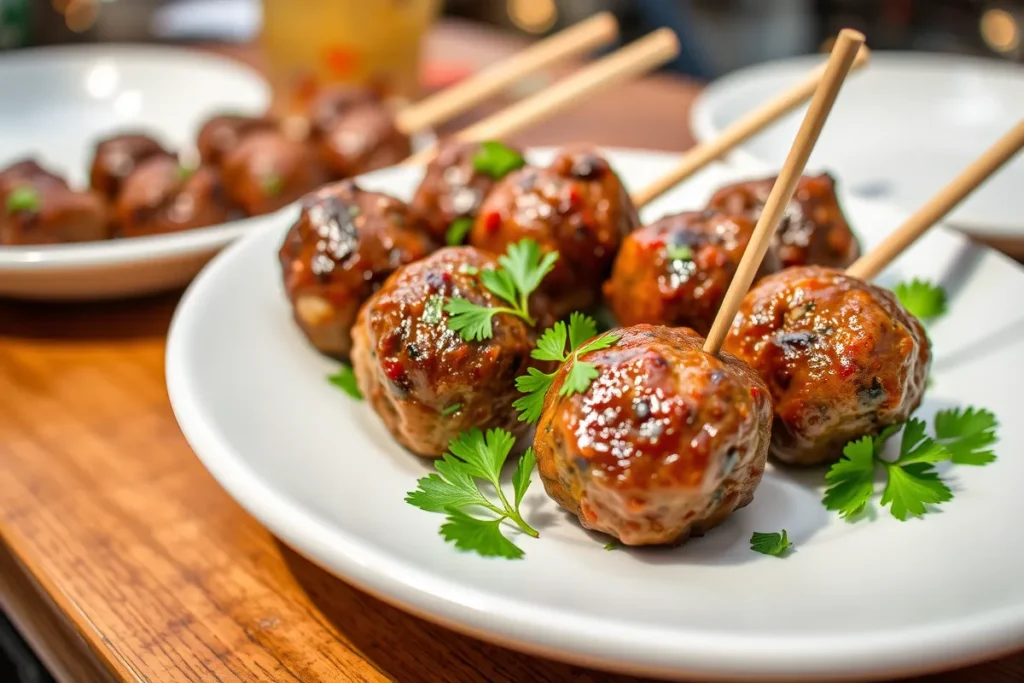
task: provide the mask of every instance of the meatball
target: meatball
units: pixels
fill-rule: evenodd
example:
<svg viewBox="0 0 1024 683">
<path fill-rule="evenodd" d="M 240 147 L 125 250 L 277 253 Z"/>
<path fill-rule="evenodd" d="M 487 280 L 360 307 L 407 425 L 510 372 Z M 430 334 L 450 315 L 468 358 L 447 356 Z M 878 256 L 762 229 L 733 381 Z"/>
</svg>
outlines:
<svg viewBox="0 0 1024 683">
<path fill-rule="evenodd" d="M 57 186 L 65 188 L 69 187 L 66 180 L 42 166 L 35 159 L 22 159 L 12 164 L 0 171 L 0 192 L 8 192 L 12 188 L 24 183 L 45 183 L 49 182 Z"/>
<path fill-rule="evenodd" d="M 930 363 L 929 343 L 921 324 L 899 304 L 893 293 L 834 270 L 814 266 L 789 269 L 764 278 L 747 293 L 723 347 L 743 360 L 761 375 L 770 388 L 775 408 L 771 453 L 784 462 L 806 465 L 837 461 L 846 442 L 905 421 L 921 402 Z"/>
<path fill-rule="evenodd" d="M 828 173 L 816 176 L 802 176 L 773 238 L 772 248 L 784 268 L 806 265 L 816 265 L 842 269 L 853 263 L 860 254 L 859 245 L 849 226 L 836 197 L 834 180 Z M 712 196 L 708 207 L 730 214 L 745 214 L 756 223 L 776 181 L 774 177 L 756 181 L 738 183 L 721 189 Z"/>
<path fill-rule="evenodd" d="M 315 136 L 322 135 L 335 124 L 337 120 L 355 107 L 369 103 L 383 106 L 380 95 L 370 88 L 356 87 L 349 85 L 335 85 L 321 90 L 310 103 L 308 111 L 308 117 L 311 134 Z"/>
<path fill-rule="evenodd" d="M 236 148 L 245 137 L 256 132 L 277 130 L 277 123 L 269 117 L 257 117 L 225 114 L 212 117 L 203 125 L 197 137 L 197 146 L 200 157 L 203 163 L 215 166 L 221 164 L 225 156 Z"/>
<path fill-rule="evenodd" d="M 453 139 L 443 144 L 426 168 L 424 177 L 411 203 L 413 209 L 435 239 L 440 241 L 445 240 L 450 226 L 456 219 L 474 220 L 481 203 L 498 181 L 493 176 L 476 170 L 473 159 L 481 148 L 481 144 L 477 142 L 461 142 Z"/>
<path fill-rule="evenodd" d="M 361 390 L 399 443 L 418 455 L 434 457 L 444 454 L 453 438 L 474 426 L 481 429 L 504 428 L 519 438 L 529 432 L 529 424 L 519 421 L 512 404 L 520 395 L 515 386 L 515 378 L 527 371 L 535 339 L 532 330 L 521 318 L 503 313 L 493 317 L 491 339 L 469 342 L 448 328 L 444 302 L 456 296 L 490 308 L 507 305 L 481 285 L 479 271 L 497 267 L 496 257 L 471 247 L 452 247 L 439 250 L 427 258 L 398 269 L 362 307 L 354 333 L 352 363 Z"/>
<path fill-rule="evenodd" d="M 109 235 L 107 208 L 102 198 L 96 192 L 71 190 L 63 180 L 45 172 L 18 178 L 16 174 L 0 177 L 0 245 L 29 245 L 92 241 L 106 239 Z"/>
<path fill-rule="evenodd" d="M 537 241 L 543 252 L 557 251 L 560 255 L 554 269 L 541 286 L 541 294 L 550 299 L 550 310 L 556 320 L 575 310 L 588 308 L 596 303 L 622 240 L 640 225 L 637 212 L 620 180 L 604 158 L 587 149 L 568 149 L 561 152 L 550 166 L 544 168 L 526 167 L 511 173 L 498 182 L 483 202 L 469 237 L 470 244 L 493 253 L 503 253 L 508 245 L 528 237 Z"/>
<path fill-rule="evenodd" d="M 424 232 L 416 228 L 404 203 L 387 195 L 360 190 L 352 181 L 343 181 L 324 187 L 303 199 L 300 218 L 289 231 L 279 252 L 285 290 L 291 302 L 297 323 L 314 347 L 330 356 L 346 359 L 351 351 L 351 333 L 359 308 L 396 268 L 424 257 L 433 250 L 434 245 Z"/>
<path fill-rule="evenodd" d="M 622 337 L 609 348 L 583 354 L 580 359 L 592 364 L 598 374 L 584 394 L 558 395 L 569 371 L 569 363 L 560 368 L 547 394 L 534 445 L 539 473 L 548 495 L 577 517 L 584 527 L 612 535 L 627 545 L 678 544 L 721 523 L 731 512 L 750 503 L 765 468 L 771 423 L 771 406 L 766 385 L 755 372 L 730 354 L 709 355 L 702 350 L 704 339 L 690 329 L 639 325 L 616 330 Z"/>
<path fill-rule="evenodd" d="M 393 117 L 380 103 L 368 101 L 354 105 L 333 120 L 313 137 L 323 165 L 334 178 L 351 177 L 400 162 L 411 154 L 411 144 L 409 138 L 396 127 Z"/>
<path fill-rule="evenodd" d="M 297 200 L 323 183 L 325 178 L 312 150 L 306 144 L 291 139 L 276 131 L 260 131 L 246 136 L 235 149 L 225 156 L 221 169 L 228 197 L 249 215 L 261 215 L 275 211 Z"/>
<path fill-rule="evenodd" d="M 605 299 L 620 324 L 628 326 L 643 323 L 690 327 L 701 334 L 708 333 L 753 232 L 754 221 L 742 216 L 731 216 L 709 210 L 701 212 L 686 212 L 667 216 L 630 234 L 624 241 L 613 266 L 612 277 L 604 286 Z M 780 269 L 773 254 L 768 253 L 762 262 L 758 277 Z"/>
<path fill-rule="evenodd" d="M 108 201 L 114 201 L 119 193 L 122 184 L 141 162 L 155 156 L 163 156 L 174 157 L 172 153 L 164 149 L 158 141 L 144 134 L 133 133 L 114 136 L 102 140 L 97 144 L 90 172 L 90 186 Z"/>
<path fill-rule="evenodd" d="M 124 183 L 114 208 L 116 229 L 121 236 L 128 237 L 172 232 L 218 224 L 231 219 L 234 215 L 226 197 L 219 170 L 205 164 L 196 169 L 185 169 L 170 157 L 154 157 L 142 163 Z"/>
</svg>

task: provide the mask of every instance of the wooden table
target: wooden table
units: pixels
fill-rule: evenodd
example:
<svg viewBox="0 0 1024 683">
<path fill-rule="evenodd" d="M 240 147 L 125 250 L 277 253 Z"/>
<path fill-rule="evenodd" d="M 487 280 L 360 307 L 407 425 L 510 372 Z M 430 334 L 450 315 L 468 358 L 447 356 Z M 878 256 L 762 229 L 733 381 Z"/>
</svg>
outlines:
<svg viewBox="0 0 1024 683">
<path fill-rule="evenodd" d="M 164 341 L 178 292 L 144 300 L 104 304 L 48 305 L 0 301 L 0 603 L 60 680 L 80 682 L 118 680 L 253 681 L 619 681 L 634 680 L 529 657 L 465 637 L 407 615 L 342 583 L 286 548 L 231 500 L 200 465 L 177 428 L 164 388 Z M 565 114 L 521 136 L 521 143 L 540 144 L 583 138 L 602 144 L 682 150 L 691 143 L 684 121 L 697 86 L 661 75 L 595 99 L 585 111 Z M 991 663 L 921 680 L 998 683 L 1024 680 L 1024 653 Z"/>
</svg>

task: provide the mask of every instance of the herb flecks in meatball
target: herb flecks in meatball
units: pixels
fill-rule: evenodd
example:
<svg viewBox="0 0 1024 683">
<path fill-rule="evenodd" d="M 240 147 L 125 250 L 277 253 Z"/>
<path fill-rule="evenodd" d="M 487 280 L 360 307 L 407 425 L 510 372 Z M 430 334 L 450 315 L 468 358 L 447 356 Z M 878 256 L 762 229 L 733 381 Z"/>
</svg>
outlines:
<svg viewBox="0 0 1024 683">
<path fill-rule="evenodd" d="M 772 454 L 785 462 L 806 465 L 837 461 L 846 443 L 905 421 L 921 402 L 930 363 L 929 343 L 921 324 L 905 310 L 891 292 L 833 270 L 819 267 L 792 268 L 764 278 L 747 293 L 723 347 L 749 364 L 763 377 L 771 392 L 775 407 L 775 425 L 772 438 Z"/>
<path fill-rule="evenodd" d="M 577 516 L 583 526 L 615 536 L 627 545 L 676 544 L 720 524 L 733 511 L 750 503 L 764 470 L 771 423 L 771 405 L 765 384 L 751 369 L 730 354 L 709 355 L 702 350 L 704 339 L 690 330 L 640 325 L 621 329 L 619 341 L 609 348 L 581 354 L 579 359 L 595 367 L 596 375 L 585 392 L 561 396 L 560 389 L 572 367 L 569 363 L 562 365 L 550 389 L 538 424 L 534 448 L 545 489 L 554 500 Z"/>
<path fill-rule="evenodd" d="M 109 238 L 108 212 L 104 200 L 96 192 L 72 190 L 64 179 L 50 172 L 30 159 L 13 164 L 0 172 L 0 245 L 31 245 L 94 241 Z"/>
<path fill-rule="evenodd" d="M 321 184 L 325 178 L 312 150 L 305 143 L 291 139 L 276 131 L 258 131 L 244 137 L 238 145 L 223 158 L 222 170 L 225 187 L 231 201 L 240 206 L 249 215 L 261 215 L 275 211 L 295 201 Z"/>
</svg>

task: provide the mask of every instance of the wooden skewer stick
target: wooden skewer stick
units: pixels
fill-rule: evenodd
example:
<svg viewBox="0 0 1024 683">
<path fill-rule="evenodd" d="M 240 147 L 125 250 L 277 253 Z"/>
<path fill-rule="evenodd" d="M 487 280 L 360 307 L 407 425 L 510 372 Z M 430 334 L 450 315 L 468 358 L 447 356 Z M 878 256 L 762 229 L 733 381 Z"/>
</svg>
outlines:
<svg viewBox="0 0 1024 683">
<path fill-rule="evenodd" d="M 864 280 L 871 280 L 886 267 L 904 250 L 919 238 L 927 229 L 940 220 L 988 178 L 1018 153 L 1024 146 L 1024 118 L 1018 124 L 1003 136 L 965 169 L 953 180 L 929 200 L 873 250 L 856 261 L 847 269 L 846 273 Z"/>
<path fill-rule="evenodd" d="M 754 278 L 782 216 L 792 197 L 809 157 L 860 47 L 865 39 L 862 33 L 845 28 L 839 34 L 833 48 L 823 77 L 814 94 L 793 144 L 770 194 L 714 322 L 703 348 L 709 355 L 718 353 L 741 303 Z"/>
<path fill-rule="evenodd" d="M 674 58 L 679 52 L 678 38 L 670 29 L 659 29 L 565 78 L 536 94 L 513 105 L 492 116 L 462 130 L 454 136 L 457 140 L 469 141 L 501 139 L 578 102 L 583 98 L 647 72 Z M 435 145 L 407 158 L 402 165 L 427 164 L 438 151 Z"/>
<path fill-rule="evenodd" d="M 714 139 L 698 145 L 689 150 L 674 169 L 646 187 L 634 193 L 631 199 L 639 209 L 654 200 L 710 163 L 719 158 L 805 102 L 812 96 L 825 75 L 827 64 L 823 64 L 812 71 L 802 80 L 774 98 L 761 105 L 726 128 Z M 861 46 L 851 67 L 851 71 L 859 69 L 869 62 L 870 50 L 865 46 Z"/>
<path fill-rule="evenodd" d="M 490 66 L 461 82 L 402 110 L 396 114 L 396 125 L 404 134 L 412 134 L 426 130 L 452 118 L 528 76 L 541 71 L 562 60 L 612 42 L 618 35 L 618 24 L 612 13 L 602 12 L 531 46 L 513 57 Z"/>
</svg>

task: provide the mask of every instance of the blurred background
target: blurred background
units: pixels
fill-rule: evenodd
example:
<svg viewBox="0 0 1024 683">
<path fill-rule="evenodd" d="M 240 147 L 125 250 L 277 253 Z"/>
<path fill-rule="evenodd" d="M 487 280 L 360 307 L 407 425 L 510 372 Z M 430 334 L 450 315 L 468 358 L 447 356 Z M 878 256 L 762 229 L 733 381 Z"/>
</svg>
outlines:
<svg viewBox="0 0 1024 683">
<path fill-rule="evenodd" d="M 626 40 L 662 25 L 675 29 L 684 42 L 684 53 L 668 68 L 701 79 L 711 79 L 743 66 L 768 59 L 816 51 L 841 26 L 851 26 L 866 32 L 874 49 L 926 50 L 978 55 L 1007 60 L 1021 61 L 1020 31 L 1024 16 L 1023 0 L 445 0 L 438 0 L 440 14 L 487 24 L 529 37 L 545 35 L 604 9 L 619 16 Z M 0 0 L 0 48 L 9 49 L 35 45 L 98 41 L 212 41 L 247 42 L 259 35 L 263 12 L 261 0 Z M 277 15 L 316 12 L 331 4 L 332 0 L 282 0 L 269 4 Z M 371 4 L 408 4 L 414 0 L 380 0 Z"/>
</svg>

